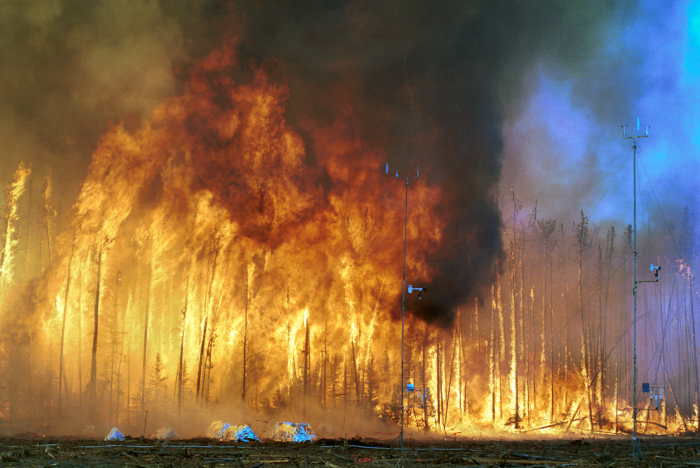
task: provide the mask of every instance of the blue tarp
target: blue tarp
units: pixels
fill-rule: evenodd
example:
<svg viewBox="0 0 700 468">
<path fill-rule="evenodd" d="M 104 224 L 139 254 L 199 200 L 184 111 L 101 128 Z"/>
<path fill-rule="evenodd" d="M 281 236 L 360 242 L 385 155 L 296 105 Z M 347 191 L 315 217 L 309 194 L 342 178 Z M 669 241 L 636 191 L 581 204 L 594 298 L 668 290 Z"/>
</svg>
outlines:
<svg viewBox="0 0 700 468">
<path fill-rule="evenodd" d="M 287 442 L 312 442 L 317 438 L 310 426 L 306 423 L 277 422 L 271 438 L 276 441 Z"/>
</svg>

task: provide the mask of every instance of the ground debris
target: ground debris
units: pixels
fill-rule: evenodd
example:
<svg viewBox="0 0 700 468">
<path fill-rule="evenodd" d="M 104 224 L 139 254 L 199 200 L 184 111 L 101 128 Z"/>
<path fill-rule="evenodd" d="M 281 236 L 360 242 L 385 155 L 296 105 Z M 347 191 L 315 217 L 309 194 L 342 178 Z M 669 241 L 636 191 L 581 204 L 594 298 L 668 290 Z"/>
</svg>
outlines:
<svg viewBox="0 0 700 468">
<path fill-rule="evenodd" d="M 388 468 L 437 466 L 443 467 L 502 468 L 618 468 L 636 466 L 672 468 L 676 466 L 700 467 L 700 437 L 683 437 L 657 436 L 641 439 L 641 449 L 646 461 L 641 464 L 633 462 L 630 438 L 611 435 L 606 438 L 559 438 L 515 440 L 488 440 L 470 439 L 442 441 L 411 441 L 402 449 L 372 440 L 353 439 L 352 444 L 336 443 L 328 440 L 323 444 L 303 444 L 268 442 L 249 444 L 213 442 L 207 439 L 180 440 L 167 443 L 135 439 L 114 443 L 87 439 L 73 440 L 42 441 L 39 445 L 27 440 L 12 438 L 0 438 L 0 462 L 3 466 L 21 466 L 58 467 L 77 466 L 107 468 L 121 466 L 144 468 L 232 467 L 236 468 L 289 467 L 369 468 L 374 467 Z"/>
</svg>

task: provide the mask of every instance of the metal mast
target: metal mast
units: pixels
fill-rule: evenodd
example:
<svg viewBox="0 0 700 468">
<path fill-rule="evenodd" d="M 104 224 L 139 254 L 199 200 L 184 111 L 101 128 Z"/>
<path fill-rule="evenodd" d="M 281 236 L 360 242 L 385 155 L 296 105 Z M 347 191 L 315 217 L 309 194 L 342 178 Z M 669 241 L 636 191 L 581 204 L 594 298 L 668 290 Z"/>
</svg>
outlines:
<svg viewBox="0 0 700 468">
<path fill-rule="evenodd" d="M 399 170 L 396 171 L 396 178 L 405 179 L 405 207 L 404 230 L 404 245 L 403 268 L 403 280 L 402 291 L 403 295 L 402 302 L 402 318 L 401 341 L 401 385 L 400 389 L 401 401 L 401 430 L 400 434 L 401 446 L 402 451 L 404 447 L 404 346 L 405 324 L 406 289 L 406 263 L 407 241 L 407 211 L 408 205 L 407 200 L 409 181 L 411 179 L 419 179 L 419 167 L 417 167 L 416 176 L 399 176 Z M 386 166 L 386 172 L 388 175 L 388 163 Z"/>
<path fill-rule="evenodd" d="M 637 259 L 638 255 L 637 248 L 636 206 L 636 149 L 637 151 L 636 139 L 641 138 L 648 137 L 648 131 L 649 127 L 646 128 L 645 134 L 636 136 L 626 135 L 626 125 L 623 125 L 623 139 L 631 139 L 633 143 L 633 192 L 634 196 L 633 207 L 633 246 L 634 268 L 634 279 L 633 296 L 634 300 L 633 313 L 633 327 L 634 331 L 633 346 L 633 423 L 632 454 L 635 460 L 642 456 L 639 443 L 636 436 L 637 410 L 637 311 L 637 289 L 640 282 L 637 281 Z M 639 119 L 637 119 L 637 131 L 639 131 Z"/>
</svg>

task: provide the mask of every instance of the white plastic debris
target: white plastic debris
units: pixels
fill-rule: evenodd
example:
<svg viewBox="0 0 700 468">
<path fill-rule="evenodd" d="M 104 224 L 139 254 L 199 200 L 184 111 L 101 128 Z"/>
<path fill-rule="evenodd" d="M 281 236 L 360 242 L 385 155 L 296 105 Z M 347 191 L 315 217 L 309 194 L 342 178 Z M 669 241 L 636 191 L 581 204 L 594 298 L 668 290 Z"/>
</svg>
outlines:
<svg viewBox="0 0 700 468">
<path fill-rule="evenodd" d="M 205 437 L 212 438 L 221 439 L 224 431 L 230 427 L 230 424 L 226 423 L 222 421 L 214 421 L 209 427 L 206 432 Z"/>
<path fill-rule="evenodd" d="M 286 442 L 313 442 L 316 438 L 316 437 L 308 423 L 277 422 L 271 438 L 275 441 Z"/>
<path fill-rule="evenodd" d="M 230 426 L 223 431 L 222 434 L 221 439 L 225 441 L 246 442 L 250 442 L 255 441 L 260 442 L 260 440 L 248 425 L 239 425 L 235 426 Z"/>
<path fill-rule="evenodd" d="M 125 435 L 120 432 L 117 427 L 113 427 L 108 434 L 104 439 L 106 441 L 121 441 L 125 440 Z"/>
<path fill-rule="evenodd" d="M 170 440 L 179 439 L 179 435 L 170 427 L 165 427 L 159 429 L 148 436 L 149 439 L 164 440 Z"/>
</svg>

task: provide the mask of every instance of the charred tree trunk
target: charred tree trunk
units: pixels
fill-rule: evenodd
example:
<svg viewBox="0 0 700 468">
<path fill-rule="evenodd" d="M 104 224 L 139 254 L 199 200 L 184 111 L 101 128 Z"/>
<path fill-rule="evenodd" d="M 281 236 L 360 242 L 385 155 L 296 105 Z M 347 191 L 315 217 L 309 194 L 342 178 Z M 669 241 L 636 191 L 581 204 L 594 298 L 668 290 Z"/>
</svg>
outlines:
<svg viewBox="0 0 700 468">
<path fill-rule="evenodd" d="M 201 401 L 200 396 L 200 391 L 202 382 L 203 364 L 205 353 L 207 330 L 208 324 L 208 320 L 205 315 L 204 321 L 201 342 L 199 357 L 198 373 L 197 377 L 196 396 L 196 400 L 198 403 Z M 244 379 L 244 392 L 245 390 L 245 377 Z M 245 361 L 245 352 L 244 354 L 244 363 Z M 245 374 L 245 365 L 244 367 L 244 376 Z M 245 400 L 245 394 L 244 396 L 244 402 Z"/>
<path fill-rule="evenodd" d="M 94 327 L 91 364 L 91 372 L 89 396 L 89 408 L 88 419 L 91 424 L 95 424 L 96 420 L 96 390 L 97 380 L 96 376 L 97 372 L 97 354 L 98 332 L 99 318 L 100 296 L 101 271 L 102 261 L 102 248 L 100 245 L 97 255 L 97 274 L 95 298 L 94 313 Z"/>
</svg>

